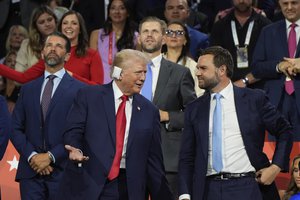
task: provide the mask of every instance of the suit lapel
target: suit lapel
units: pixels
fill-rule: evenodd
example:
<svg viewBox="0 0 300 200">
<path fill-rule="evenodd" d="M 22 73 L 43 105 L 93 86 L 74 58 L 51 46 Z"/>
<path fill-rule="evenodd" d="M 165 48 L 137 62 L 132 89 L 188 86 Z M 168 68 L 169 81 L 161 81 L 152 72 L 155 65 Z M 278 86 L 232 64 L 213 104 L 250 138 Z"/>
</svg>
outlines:
<svg viewBox="0 0 300 200">
<path fill-rule="evenodd" d="M 132 114 L 130 124 L 130 128 L 128 137 L 127 150 L 125 151 L 129 152 L 129 150 L 132 145 L 131 145 L 134 139 L 136 132 L 136 124 L 140 123 L 139 122 L 139 119 L 143 119 L 143 112 L 141 111 L 143 108 L 139 100 L 138 95 L 134 95 L 133 97 L 132 108 Z"/>
<path fill-rule="evenodd" d="M 41 95 L 41 90 L 44 79 L 44 76 L 40 76 L 42 77 L 38 78 L 36 84 L 34 86 L 33 91 L 32 89 L 33 94 L 32 94 L 34 98 L 33 99 L 33 105 L 34 105 L 33 107 L 35 111 L 35 113 L 39 114 L 38 115 L 38 117 L 40 124 L 42 121 L 42 115 L 40 99 Z"/>
<path fill-rule="evenodd" d="M 247 98 L 245 98 L 246 94 L 244 91 L 239 88 L 234 86 L 234 94 L 235 104 L 237 116 L 239 126 L 242 136 L 249 130 L 250 130 L 248 126 L 249 112 L 247 112 L 247 107 L 248 109 L 247 102 Z"/>
<path fill-rule="evenodd" d="M 155 91 L 154 98 L 153 96 L 153 101 L 154 105 L 157 105 L 157 102 L 159 98 L 167 84 L 169 80 L 170 74 L 172 69 L 171 68 L 167 61 L 163 58 L 162 57 L 159 73 L 157 84 Z"/>
<path fill-rule="evenodd" d="M 48 109 L 46 119 L 51 112 L 55 106 L 63 97 L 65 93 L 72 84 L 74 80 L 67 74 L 69 73 L 65 73 L 61 81 L 56 89 L 54 94 L 52 98 Z"/>
<path fill-rule="evenodd" d="M 116 137 L 116 116 L 114 94 L 112 87 L 112 81 L 111 83 L 104 86 L 107 89 L 103 91 L 103 95 L 102 95 L 104 106 L 104 110 L 107 117 L 109 127 L 112 140 L 114 143 L 115 145 Z"/>
<path fill-rule="evenodd" d="M 205 93 L 202 99 L 203 103 L 201 103 L 201 111 L 197 112 L 198 118 L 197 116 L 196 124 L 198 124 L 198 135 L 200 138 L 201 145 L 202 147 L 202 151 L 204 155 L 205 160 L 207 160 L 208 154 L 209 133 L 209 122 L 210 104 L 210 99 L 211 101 L 210 95 L 209 93 Z M 202 122 L 204 123 L 201 123 Z"/>
<path fill-rule="evenodd" d="M 279 23 L 278 30 L 273 33 L 277 35 L 277 42 L 279 42 L 282 50 L 278 50 L 280 51 L 283 51 L 283 54 L 288 57 L 289 57 L 288 43 L 287 39 L 283 39 L 286 38 L 287 38 L 286 24 L 285 21 L 281 21 L 283 22 L 280 24 Z"/>
</svg>

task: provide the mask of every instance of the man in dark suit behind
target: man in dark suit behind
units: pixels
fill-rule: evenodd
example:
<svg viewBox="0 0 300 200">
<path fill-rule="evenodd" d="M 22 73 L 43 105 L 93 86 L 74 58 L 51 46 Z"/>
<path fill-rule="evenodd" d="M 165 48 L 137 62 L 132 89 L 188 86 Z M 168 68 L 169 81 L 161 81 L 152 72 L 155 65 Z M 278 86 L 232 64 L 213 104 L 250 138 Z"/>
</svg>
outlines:
<svg viewBox="0 0 300 200">
<path fill-rule="evenodd" d="M 165 176 L 161 146 L 161 142 L 159 118 L 159 112 L 152 103 L 139 94 L 144 82 L 147 70 L 146 65 L 149 60 L 142 52 L 134 50 L 126 49 L 116 54 L 113 64 L 112 76 L 113 80 L 111 83 L 101 86 L 95 86 L 87 87 L 79 91 L 76 99 L 68 117 L 64 137 L 64 141 L 69 152 L 69 156 L 70 160 L 67 165 L 61 186 L 58 199 L 103 200 L 141 200 L 145 198 L 146 190 L 146 186 L 150 189 L 151 199 L 156 200 L 160 200 L 164 199 L 169 200 L 173 198 L 167 183 Z M 119 117 L 122 110 L 125 119 L 123 122 L 123 130 L 119 129 Z"/>
<path fill-rule="evenodd" d="M 10 139 L 20 155 L 20 159 L 16 176 L 16 180 L 20 182 L 20 187 L 21 197 L 23 200 L 46 199 L 50 200 L 55 199 L 63 170 L 68 157 L 63 144 L 63 129 L 66 117 L 78 89 L 85 85 L 72 78 L 64 69 L 64 62 L 68 60 L 70 53 L 70 42 L 63 34 L 56 32 L 47 37 L 42 54 L 45 61 L 45 72 L 43 76 L 27 84 L 23 85 L 13 113 L 13 132 Z"/>
<path fill-rule="evenodd" d="M 300 54 L 300 47 L 299 43 L 300 33 L 299 35 L 300 27 L 300 0 L 279 0 L 279 4 L 285 19 L 279 21 L 263 28 L 261 32 L 254 51 L 253 58 L 253 70 L 252 72 L 255 78 L 261 79 L 265 81 L 264 89 L 269 97 L 271 102 L 285 115 L 293 127 L 293 137 L 294 141 L 300 141 L 300 74 L 291 74 L 287 72 L 293 69 L 293 63 L 289 62 L 296 58 L 299 58 Z M 286 88 L 290 84 L 293 86 L 293 90 L 289 92 Z M 289 45 L 289 38 L 293 38 L 292 35 L 294 35 L 294 43 L 291 39 Z M 283 58 L 290 58 L 289 61 Z"/>
<path fill-rule="evenodd" d="M 11 130 L 11 118 L 8 110 L 7 103 L 4 97 L 2 96 L 0 96 L 0 160 L 2 159 L 7 147 L 9 137 Z"/>
<path fill-rule="evenodd" d="M 169 61 L 163 58 L 161 52 L 161 48 L 164 41 L 166 26 L 165 22 L 155 17 L 149 17 L 142 20 L 139 27 L 140 36 L 138 40 L 141 45 L 142 51 L 148 55 L 151 59 L 151 63 L 147 66 L 149 72 L 151 69 L 152 75 L 152 79 L 147 73 L 147 78 L 145 83 L 150 84 L 152 89 L 151 93 L 148 97 L 159 110 L 160 114 L 161 130 L 163 156 L 167 174 L 167 178 L 175 196 L 177 199 L 177 184 L 178 160 L 184 117 L 185 106 L 190 102 L 196 98 L 193 79 L 189 69 L 185 67 Z M 142 90 L 142 94 L 146 96 L 146 84 Z"/>
<path fill-rule="evenodd" d="M 217 200 L 221 199 L 226 200 L 236 199 L 251 200 L 280 200 L 274 181 L 275 178 L 280 171 L 287 171 L 289 167 L 289 155 L 292 147 L 291 134 L 291 126 L 269 101 L 263 91 L 244 88 L 239 88 L 233 85 L 230 80 L 233 70 L 233 61 L 229 52 L 221 47 L 214 46 L 204 50 L 198 60 L 197 70 L 196 74 L 198 78 L 200 87 L 207 90 L 205 94 L 189 105 L 187 107 L 185 113 L 185 124 L 180 155 L 179 167 L 180 199 L 197 199 Z M 277 143 L 272 162 L 270 163 L 268 157 L 262 152 L 264 143 L 265 129 L 277 138 Z"/>
</svg>

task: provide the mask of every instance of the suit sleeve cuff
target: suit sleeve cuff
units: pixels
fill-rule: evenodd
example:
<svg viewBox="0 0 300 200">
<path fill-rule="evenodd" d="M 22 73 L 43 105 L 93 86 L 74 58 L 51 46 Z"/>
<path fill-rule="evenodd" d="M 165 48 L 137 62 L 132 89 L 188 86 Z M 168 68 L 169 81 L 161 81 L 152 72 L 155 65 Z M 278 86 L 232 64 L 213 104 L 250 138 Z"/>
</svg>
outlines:
<svg viewBox="0 0 300 200">
<path fill-rule="evenodd" d="M 27 162 L 28 160 L 28 163 L 30 163 L 30 161 L 33 156 L 39 154 L 37 152 L 33 151 L 28 158 Z"/>
</svg>

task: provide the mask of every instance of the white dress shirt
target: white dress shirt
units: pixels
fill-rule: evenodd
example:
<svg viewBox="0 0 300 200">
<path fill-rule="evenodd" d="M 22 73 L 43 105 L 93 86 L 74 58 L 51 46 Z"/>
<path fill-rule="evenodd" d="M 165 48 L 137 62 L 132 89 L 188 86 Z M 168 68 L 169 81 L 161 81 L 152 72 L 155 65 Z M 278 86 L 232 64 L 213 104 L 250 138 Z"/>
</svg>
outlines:
<svg viewBox="0 0 300 200">
<path fill-rule="evenodd" d="M 122 155 L 121 161 L 120 164 L 120 168 L 126 168 L 126 153 L 128 138 L 129 134 L 130 126 L 132 111 L 132 105 L 133 97 L 129 95 L 129 99 L 130 100 L 126 101 L 125 111 L 126 119 L 126 126 L 124 140 Z M 121 101 L 121 96 L 123 96 L 123 94 L 115 82 L 114 80 L 112 84 L 114 94 L 115 106 L 115 113 L 116 115 L 118 110 L 120 103 L 121 105 L 122 99 Z"/>
<path fill-rule="evenodd" d="M 155 93 L 156 88 L 159 75 L 160 68 L 161 66 L 162 54 L 161 54 L 151 60 L 152 62 L 151 68 L 152 72 L 152 96 L 153 94 L 152 98 L 152 100 Z"/>
</svg>

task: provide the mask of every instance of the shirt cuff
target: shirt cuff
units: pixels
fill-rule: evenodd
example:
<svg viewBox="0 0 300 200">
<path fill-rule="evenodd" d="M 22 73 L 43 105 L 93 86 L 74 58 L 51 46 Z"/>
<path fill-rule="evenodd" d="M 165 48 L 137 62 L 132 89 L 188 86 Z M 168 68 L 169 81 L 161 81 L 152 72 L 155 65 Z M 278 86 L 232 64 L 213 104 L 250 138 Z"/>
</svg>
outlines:
<svg viewBox="0 0 300 200">
<path fill-rule="evenodd" d="M 179 196 L 179 200 L 181 200 L 186 199 L 191 200 L 191 198 L 189 194 L 183 194 Z"/>
<path fill-rule="evenodd" d="M 46 153 L 48 153 L 50 158 L 53 163 L 55 163 L 55 158 L 53 154 L 49 151 Z"/>
<path fill-rule="evenodd" d="M 37 152 L 33 151 L 28 158 L 28 163 L 30 163 L 30 160 L 33 156 L 39 154 Z"/>
</svg>

